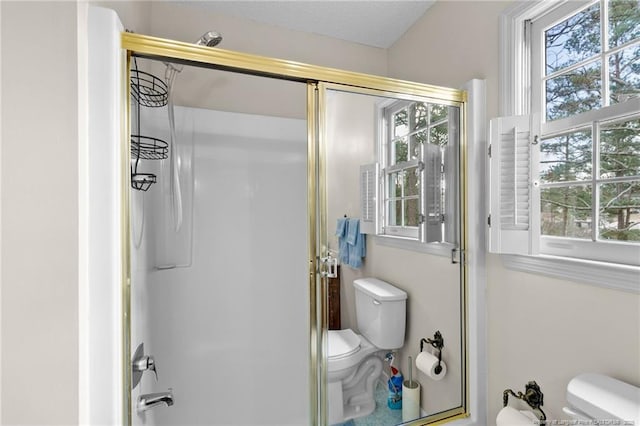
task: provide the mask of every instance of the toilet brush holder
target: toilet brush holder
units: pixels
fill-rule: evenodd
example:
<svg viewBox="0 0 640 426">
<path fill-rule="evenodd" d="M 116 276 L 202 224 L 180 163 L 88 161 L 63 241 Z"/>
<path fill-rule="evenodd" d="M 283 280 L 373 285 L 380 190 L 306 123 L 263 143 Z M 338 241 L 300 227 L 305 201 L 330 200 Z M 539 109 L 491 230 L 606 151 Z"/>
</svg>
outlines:
<svg viewBox="0 0 640 426">
<path fill-rule="evenodd" d="M 402 388 L 403 399 L 402 412 L 402 421 L 406 422 L 420 418 L 420 398 L 421 386 L 417 381 L 413 381 L 412 372 L 413 365 L 411 355 L 408 358 L 408 380 L 403 381 Z"/>
<path fill-rule="evenodd" d="M 420 399 L 421 387 L 419 382 L 415 381 L 405 380 L 402 387 L 403 402 L 402 405 L 402 421 L 406 422 L 420 418 Z"/>
</svg>

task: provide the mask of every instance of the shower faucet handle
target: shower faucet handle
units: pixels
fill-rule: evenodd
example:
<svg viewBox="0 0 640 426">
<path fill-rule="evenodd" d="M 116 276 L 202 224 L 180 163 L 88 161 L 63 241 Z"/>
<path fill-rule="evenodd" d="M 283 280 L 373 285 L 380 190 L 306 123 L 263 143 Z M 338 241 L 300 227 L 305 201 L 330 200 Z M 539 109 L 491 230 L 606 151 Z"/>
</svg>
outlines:
<svg viewBox="0 0 640 426">
<path fill-rule="evenodd" d="M 158 380 L 158 376 L 156 364 L 154 358 L 150 356 L 144 354 L 144 345 L 142 342 L 137 348 L 135 352 L 131 363 L 132 375 L 132 389 L 136 387 L 140 381 L 144 371 L 153 371 L 155 375 L 157 382 Z"/>
<path fill-rule="evenodd" d="M 158 375 L 155 361 L 153 357 L 145 355 L 134 361 L 133 368 L 134 371 L 138 371 L 142 372 L 147 371 L 153 371 L 156 377 L 156 381 L 158 381 Z"/>
</svg>

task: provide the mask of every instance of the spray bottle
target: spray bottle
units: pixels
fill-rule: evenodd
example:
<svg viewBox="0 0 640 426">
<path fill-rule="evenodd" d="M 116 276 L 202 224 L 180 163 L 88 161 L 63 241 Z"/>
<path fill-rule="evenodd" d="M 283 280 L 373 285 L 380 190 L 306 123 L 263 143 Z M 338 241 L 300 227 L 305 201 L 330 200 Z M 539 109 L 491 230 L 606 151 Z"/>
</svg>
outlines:
<svg viewBox="0 0 640 426">
<path fill-rule="evenodd" d="M 391 363 L 389 364 L 390 370 L 390 376 L 388 382 L 388 397 L 387 404 L 389 408 L 395 410 L 402 409 L 402 390 L 403 376 L 399 369 L 394 366 L 393 367 L 394 357 L 393 353 L 388 353 L 385 358 L 385 359 Z"/>
</svg>

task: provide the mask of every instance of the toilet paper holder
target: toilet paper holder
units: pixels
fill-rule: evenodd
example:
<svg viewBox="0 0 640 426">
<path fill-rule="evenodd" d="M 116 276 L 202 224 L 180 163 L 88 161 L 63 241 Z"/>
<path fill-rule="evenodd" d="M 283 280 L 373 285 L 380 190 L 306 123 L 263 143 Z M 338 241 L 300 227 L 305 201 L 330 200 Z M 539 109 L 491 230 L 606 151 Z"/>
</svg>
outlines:
<svg viewBox="0 0 640 426">
<path fill-rule="evenodd" d="M 511 395 L 518 399 L 525 401 L 531 408 L 540 412 L 540 421 L 546 421 L 546 415 L 540 407 L 543 405 L 543 394 L 538 384 L 534 381 L 529 381 L 525 387 L 525 393 L 519 392 L 516 394 L 513 390 L 509 389 L 504 390 L 503 395 L 503 405 L 505 408 L 508 404 L 509 395 Z"/>
<path fill-rule="evenodd" d="M 441 363 L 442 361 L 442 351 L 444 347 L 444 340 L 442 335 L 440 331 L 436 331 L 433 339 L 428 339 L 422 338 L 420 342 L 420 352 L 424 351 L 423 350 L 424 343 L 428 343 L 438 351 L 438 365 L 435 370 L 436 375 L 441 373 L 442 369 Z"/>
</svg>

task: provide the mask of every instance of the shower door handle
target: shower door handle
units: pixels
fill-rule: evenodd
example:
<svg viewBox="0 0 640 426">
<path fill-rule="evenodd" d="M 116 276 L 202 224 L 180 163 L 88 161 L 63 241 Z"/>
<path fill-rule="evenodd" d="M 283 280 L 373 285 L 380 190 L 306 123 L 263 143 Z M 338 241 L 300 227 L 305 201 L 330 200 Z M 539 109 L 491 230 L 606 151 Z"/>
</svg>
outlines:
<svg viewBox="0 0 640 426">
<path fill-rule="evenodd" d="M 462 263 L 463 265 L 465 262 L 465 251 L 458 248 L 453 248 L 451 251 L 451 263 L 454 264 Z"/>
<path fill-rule="evenodd" d="M 328 256 L 320 259 L 322 264 L 326 269 L 321 271 L 321 276 L 329 278 L 337 278 L 337 269 L 338 263 L 337 265 L 338 259 L 334 257 L 332 257 L 330 253 Z"/>
</svg>

